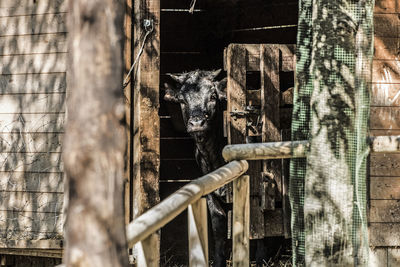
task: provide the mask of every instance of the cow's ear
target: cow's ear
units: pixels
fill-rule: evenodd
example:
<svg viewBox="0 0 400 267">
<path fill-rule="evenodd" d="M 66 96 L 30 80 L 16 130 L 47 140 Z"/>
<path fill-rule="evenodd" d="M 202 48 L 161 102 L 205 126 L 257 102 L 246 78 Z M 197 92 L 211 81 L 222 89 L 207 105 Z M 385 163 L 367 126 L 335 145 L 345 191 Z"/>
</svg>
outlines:
<svg viewBox="0 0 400 267">
<path fill-rule="evenodd" d="M 209 71 L 207 74 L 208 78 L 211 80 L 213 80 L 221 73 L 222 69 L 220 69 L 213 71 Z"/>
<path fill-rule="evenodd" d="M 224 79 L 218 82 L 217 87 L 218 98 L 221 100 L 226 100 L 227 98 L 226 90 L 227 88 L 227 78 L 225 77 Z"/>
<path fill-rule="evenodd" d="M 164 99 L 165 101 L 174 102 L 179 102 L 177 92 L 173 87 L 166 83 L 164 84 L 165 88 L 165 92 Z"/>
<path fill-rule="evenodd" d="M 166 74 L 173 79 L 175 81 L 181 84 L 182 84 L 186 81 L 187 77 L 187 73 L 178 74 L 174 74 L 168 73 Z"/>
</svg>

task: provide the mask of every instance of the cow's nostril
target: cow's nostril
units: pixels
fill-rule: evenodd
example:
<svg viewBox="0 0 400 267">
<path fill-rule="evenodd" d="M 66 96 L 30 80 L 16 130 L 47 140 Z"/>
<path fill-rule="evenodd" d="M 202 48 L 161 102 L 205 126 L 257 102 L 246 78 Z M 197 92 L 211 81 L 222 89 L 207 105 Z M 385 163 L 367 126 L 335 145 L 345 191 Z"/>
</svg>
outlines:
<svg viewBox="0 0 400 267">
<path fill-rule="evenodd" d="M 201 120 L 200 122 L 200 126 L 204 126 L 205 122 L 205 120 Z"/>
</svg>

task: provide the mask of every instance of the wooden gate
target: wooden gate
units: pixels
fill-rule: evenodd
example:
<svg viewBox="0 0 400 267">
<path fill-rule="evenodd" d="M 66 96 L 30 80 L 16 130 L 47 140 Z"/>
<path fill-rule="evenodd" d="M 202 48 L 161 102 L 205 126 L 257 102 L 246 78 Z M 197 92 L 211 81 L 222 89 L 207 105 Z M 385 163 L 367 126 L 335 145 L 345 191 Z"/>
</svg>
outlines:
<svg viewBox="0 0 400 267">
<path fill-rule="evenodd" d="M 228 78 L 226 124 L 226 131 L 229 144 L 268 142 L 273 142 L 285 140 L 290 140 L 290 129 L 292 106 L 292 100 L 295 60 L 295 45 L 253 44 L 232 44 L 225 50 L 224 63 Z M 290 236 L 290 216 L 287 192 L 288 165 L 280 159 L 274 160 L 254 161 L 250 163 L 248 174 L 250 176 L 250 215 L 251 219 L 250 228 L 250 238 L 257 239 L 272 236 Z M 232 202 L 232 194 L 228 192 L 228 202 Z"/>
</svg>

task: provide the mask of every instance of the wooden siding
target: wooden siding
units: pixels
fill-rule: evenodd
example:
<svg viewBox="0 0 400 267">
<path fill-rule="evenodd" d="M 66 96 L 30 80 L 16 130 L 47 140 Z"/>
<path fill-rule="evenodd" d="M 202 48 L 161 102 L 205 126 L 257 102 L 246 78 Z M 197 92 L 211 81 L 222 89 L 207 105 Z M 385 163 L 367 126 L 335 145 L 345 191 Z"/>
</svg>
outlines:
<svg viewBox="0 0 400 267">
<path fill-rule="evenodd" d="M 375 51 L 373 65 L 373 71 L 370 124 L 371 135 L 395 135 L 400 134 L 400 63 L 399 59 L 400 29 L 400 0 L 377 0 L 375 6 Z M 400 262 L 400 250 L 396 247 L 400 246 L 400 219 L 398 215 L 400 207 L 400 153 L 382 154 L 373 153 L 370 157 L 369 212 L 369 234 L 371 250 L 370 255 L 370 266 L 398 266 Z"/>
<path fill-rule="evenodd" d="M 56 240 L 62 239 L 63 171 L 63 166 L 61 158 L 64 120 L 65 113 L 66 71 L 67 46 L 66 41 L 66 21 L 67 1 L 63 0 L 50 1 L 46 0 L 29 1 L 21 0 L 1 0 L 0 5 L 0 247 L 5 248 L 55 249 L 60 248 L 62 243 Z"/>
</svg>

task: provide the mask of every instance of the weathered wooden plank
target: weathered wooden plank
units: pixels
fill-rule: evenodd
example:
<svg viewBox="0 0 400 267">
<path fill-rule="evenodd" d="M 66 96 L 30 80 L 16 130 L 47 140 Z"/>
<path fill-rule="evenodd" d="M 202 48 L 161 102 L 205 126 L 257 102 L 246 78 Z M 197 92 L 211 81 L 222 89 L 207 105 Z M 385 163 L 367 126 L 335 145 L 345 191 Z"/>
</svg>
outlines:
<svg viewBox="0 0 400 267">
<path fill-rule="evenodd" d="M 262 142 L 277 142 L 281 141 L 280 124 L 280 112 L 279 108 L 280 104 L 280 79 L 279 75 L 280 65 L 280 53 L 279 46 L 271 45 L 261 45 L 260 57 L 261 79 L 261 114 L 263 123 L 262 126 Z M 282 175 L 281 171 L 282 169 L 281 160 L 267 160 L 263 162 L 264 181 L 259 181 L 262 183 L 267 183 L 267 185 L 275 189 L 276 185 L 278 192 L 273 199 L 268 200 L 264 208 L 275 209 L 275 201 L 281 201 L 282 197 Z M 268 197 L 267 192 L 264 192 L 266 200 Z"/>
<path fill-rule="evenodd" d="M 62 207 L 63 197 L 62 193 L 47 193 L 42 192 L 36 193 L 22 191 L 16 192 L 2 191 L 0 194 L 0 210 L 7 211 L 21 211 L 42 212 L 50 212 L 57 213 L 61 211 Z"/>
<path fill-rule="evenodd" d="M 376 248 L 374 249 L 370 248 L 369 253 L 369 265 L 367 266 L 374 267 L 387 267 L 388 260 L 387 256 L 387 248 Z"/>
<path fill-rule="evenodd" d="M 67 66 L 67 53 L 50 53 L 48 54 L 38 54 L 20 55 L 4 56 L 0 56 L 0 74 L 16 74 L 39 73 L 45 73 L 66 72 Z"/>
<path fill-rule="evenodd" d="M 134 191 L 133 194 L 133 203 L 134 207 L 133 217 L 136 218 L 152 207 L 159 203 L 160 153 L 160 121 L 158 113 L 159 108 L 160 80 L 160 0 L 146 0 L 144 1 L 134 1 L 134 54 L 137 55 L 141 49 L 142 38 L 146 35 L 146 32 L 151 31 L 145 43 L 143 52 L 141 55 L 141 61 L 136 70 L 137 75 L 135 78 L 133 99 L 134 103 L 133 140 L 133 174 L 132 179 Z M 160 255 L 160 237 L 159 232 L 155 232 L 140 244 L 143 249 L 143 257 L 138 257 L 138 265 L 151 267 L 159 265 Z M 143 27 L 143 21 L 151 19 L 149 27 Z"/>
<path fill-rule="evenodd" d="M 375 14 L 382 13 L 396 13 L 400 12 L 400 8 L 397 1 L 389 0 L 375 0 L 375 5 L 374 12 Z"/>
<path fill-rule="evenodd" d="M 400 37 L 400 33 L 399 29 L 400 23 L 400 19 L 397 14 L 375 14 L 374 17 L 374 30 L 375 36 L 380 37 Z"/>
<path fill-rule="evenodd" d="M 64 183 L 63 178 L 64 174 L 55 172 L 51 173 L 47 172 L 39 173 L 32 173 L 21 171 L 12 171 L 8 172 L 0 172 L 0 191 L 15 191 L 38 192 L 51 192 L 64 193 Z"/>
<path fill-rule="evenodd" d="M 230 45 L 227 50 L 226 61 L 228 81 L 227 84 L 227 112 L 230 113 L 244 111 L 246 108 L 246 70 L 245 65 L 248 51 L 245 45 Z M 244 143 L 246 139 L 246 117 L 233 116 L 229 115 L 227 119 L 228 126 L 229 124 L 227 135 L 229 144 L 237 144 Z M 260 49 L 256 45 L 255 49 Z"/>
<path fill-rule="evenodd" d="M 370 223 L 369 228 L 369 245 L 373 247 L 378 246 L 383 246 L 387 247 L 392 246 L 400 246 L 400 223 Z"/>
<path fill-rule="evenodd" d="M 382 83 L 374 83 L 373 82 L 372 87 L 371 106 L 396 106 L 396 107 L 400 106 L 400 84 Z"/>
<path fill-rule="evenodd" d="M 19 133 L 32 132 L 49 132 L 56 133 L 63 132 L 65 117 L 65 113 L 45 114 L 0 114 L 0 132 L 4 133 L 15 132 Z"/>
<path fill-rule="evenodd" d="M 51 0 L 53 1 L 41 0 L 30 1 L 22 0 L 2 0 L 0 4 L 0 16 L 10 16 L 25 15 L 29 15 L 49 13 L 58 13 L 67 11 L 67 2 L 69 1 L 63 0 Z"/>
<path fill-rule="evenodd" d="M 63 165 L 61 157 L 61 153 L 0 153 L 0 172 L 9 171 L 14 171 L 37 172 L 63 172 Z"/>
<path fill-rule="evenodd" d="M 24 94 L 4 95 L 0 95 L 0 114 L 8 114 L 12 113 L 16 114 L 27 113 L 58 113 L 65 112 L 65 93 L 53 93 L 49 94 Z"/>
<path fill-rule="evenodd" d="M 10 75 L 0 75 L 0 94 L 20 94 L 41 93 L 66 92 L 66 73 L 50 73 L 48 74 L 32 74 Z"/>
<path fill-rule="evenodd" d="M 12 257 L 14 260 L 16 255 L 26 256 L 35 257 L 43 257 L 47 258 L 46 261 L 50 258 L 58 258 L 60 259 L 60 261 L 63 256 L 63 250 L 59 249 L 48 249 L 50 250 L 42 249 L 38 250 L 22 249 L 1 248 L 0 249 L 0 254 L 7 255 L 11 255 L 8 257 Z M 59 264 L 62 262 L 56 261 L 59 259 L 54 259 L 55 261 L 49 266 L 54 266 L 54 264 Z"/>
<path fill-rule="evenodd" d="M 52 239 L 54 240 L 0 240 L 0 247 L 3 248 L 10 248 L 15 249 L 19 248 L 24 249 L 28 248 L 29 249 L 61 249 L 63 246 L 63 240 L 56 240 Z"/>
<path fill-rule="evenodd" d="M 400 177 L 376 177 L 372 176 L 371 178 L 370 176 L 370 199 L 394 199 L 399 200 L 400 198 Z"/>
<path fill-rule="evenodd" d="M 1 153 L 10 152 L 61 152 L 61 145 L 63 138 L 63 134 L 57 133 L 0 133 L 0 149 Z"/>
<path fill-rule="evenodd" d="M 376 37 L 374 40 L 374 59 L 385 60 L 394 60 L 398 59 L 399 51 L 399 39 L 397 38 L 383 37 Z"/>
<path fill-rule="evenodd" d="M 0 36 L 17 35 L 42 34 L 49 33 L 56 33 L 67 32 L 66 25 L 66 13 L 58 13 L 56 14 L 49 14 L 26 16 L 2 17 L 0 19 Z"/>
<path fill-rule="evenodd" d="M 398 248 L 388 248 L 388 253 L 387 251 L 388 258 L 387 256 L 388 266 L 391 267 L 400 266 L 400 249 Z"/>
<path fill-rule="evenodd" d="M 400 200 L 371 200 L 370 203 L 370 207 L 369 222 L 374 223 L 400 223 Z"/>
<path fill-rule="evenodd" d="M 6 211 L 0 211 L 0 239 L 21 240 L 44 239 L 57 237 L 61 239 L 63 231 L 63 216 L 60 211 L 53 213 L 47 213 L 27 211 L 15 211 L 10 210 Z M 62 207 L 62 201 L 58 204 Z"/>
<path fill-rule="evenodd" d="M 233 248 L 232 252 L 233 256 L 233 267 L 245 267 L 249 266 L 250 254 L 250 186 L 250 176 L 245 175 L 240 177 L 233 182 L 233 208 L 232 231 L 232 238 Z"/>
<path fill-rule="evenodd" d="M 188 250 L 189 258 L 189 266 L 208 266 L 208 246 L 207 207 L 207 203 L 205 198 L 201 198 L 196 202 L 188 206 L 188 226 L 189 252 Z"/>
<path fill-rule="evenodd" d="M 400 154 L 397 153 L 385 154 L 372 153 L 370 157 L 370 175 L 373 176 L 400 176 Z"/>
<path fill-rule="evenodd" d="M 399 61 L 397 60 L 373 60 L 373 65 L 372 82 L 375 83 L 400 83 L 400 76 Z"/>
<path fill-rule="evenodd" d="M 370 130 L 370 136 L 383 136 L 390 135 L 388 136 L 393 135 L 400 135 L 400 129 L 393 129 L 395 130 L 387 129 L 384 129 L 380 130 Z"/>
<path fill-rule="evenodd" d="M 53 34 L 28 35 L 12 36 L 8 36 L 0 37 L 0 55 L 13 55 L 45 53 L 63 52 L 67 52 L 67 43 L 66 41 L 67 37 L 67 33 L 57 33 Z"/>
<path fill-rule="evenodd" d="M 370 120 L 370 129 L 400 129 L 400 107 L 371 107 Z"/>
</svg>

